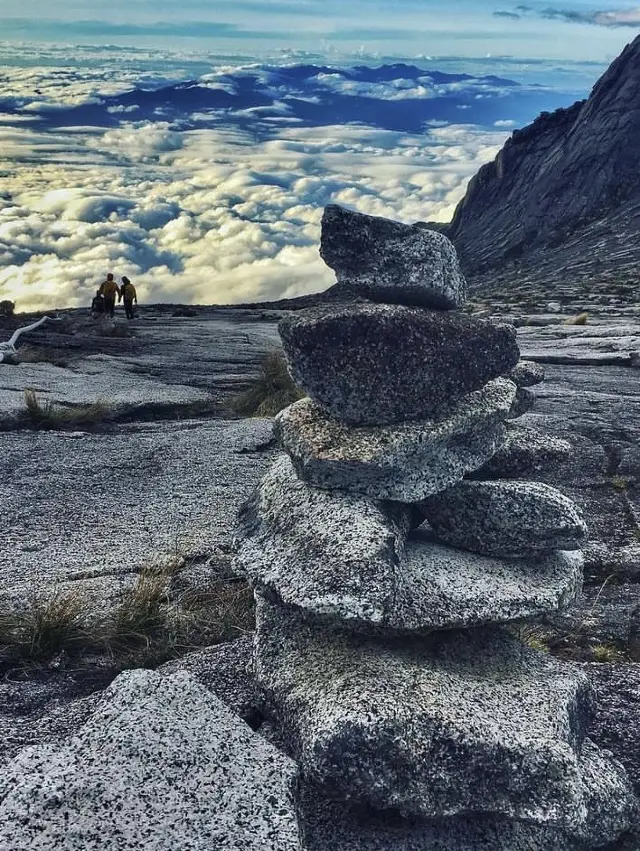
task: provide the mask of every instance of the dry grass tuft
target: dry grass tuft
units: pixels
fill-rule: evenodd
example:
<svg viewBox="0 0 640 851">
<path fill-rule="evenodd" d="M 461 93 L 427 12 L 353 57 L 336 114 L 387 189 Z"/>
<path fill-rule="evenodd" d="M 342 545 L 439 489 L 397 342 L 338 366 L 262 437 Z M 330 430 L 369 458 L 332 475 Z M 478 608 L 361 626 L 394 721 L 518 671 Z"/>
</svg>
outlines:
<svg viewBox="0 0 640 851">
<path fill-rule="evenodd" d="M 62 430 L 67 428 L 86 427 L 95 426 L 106 419 L 110 410 L 108 404 L 100 400 L 88 405 L 67 407 L 48 401 L 41 403 L 33 389 L 24 390 L 25 409 L 22 417 L 28 426 L 35 429 L 52 430 Z"/>
<path fill-rule="evenodd" d="M 236 579 L 216 581 L 205 593 L 185 591 L 178 600 L 172 600 L 170 593 L 171 579 L 184 564 L 182 559 L 161 568 L 149 567 L 142 570 L 133 586 L 124 595 L 115 610 L 102 618 L 95 618 L 95 607 L 80 589 L 41 600 L 33 599 L 29 608 L 21 613 L 0 613 L 0 659 L 9 665 L 31 666 L 46 663 L 62 652 L 81 661 L 82 655 L 89 653 L 94 660 L 97 654 L 107 658 L 110 666 L 115 670 L 156 665 L 194 649 L 232 640 L 254 629 L 254 597 L 247 584 Z"/>
<path fill-rule="evenodd" d="M 565 325 L 577 326 L 586 325 L 588 321 L 589 315 L 587 312 L 583 312 L 564 321 Z"/>
<path fill-rule="evenodd" d="M 77 590 L 66 592 L 61 592 L 43 600 L 34 599 L 31 606 L 23 612 L 0 614 L 0 644 L 5 645 L 19 657 L 35 661 L 50 658 L 61 651 L 87 644 L 89 639 L 85 624 L 86 602 L 83 595 Z"/>
<path fill-rule="evenodd" d="M 289 372 L 283 352 L 278 349 L 264 356 L 260 366 L 260 370 L 249 388 L 235 399 L 232 405 L 233 410 L 236 414 L 247 417 L 272 417 L 294 402 L 304 397 L 304 393 L 293 381 Z"/>
</svg>

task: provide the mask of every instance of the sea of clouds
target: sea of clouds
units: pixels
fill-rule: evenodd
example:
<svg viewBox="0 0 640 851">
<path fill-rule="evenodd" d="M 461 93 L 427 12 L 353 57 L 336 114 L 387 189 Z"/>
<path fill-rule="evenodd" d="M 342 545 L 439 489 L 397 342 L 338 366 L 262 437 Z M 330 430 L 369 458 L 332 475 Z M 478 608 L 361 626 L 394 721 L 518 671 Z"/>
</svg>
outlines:
<svg viewBox="0 0 640 851">
<path fill-rule="evenodd" d="M 533 85 L 490 74 L 463 75 L 434 71 L 433 63 L 340 65 L 287 59 L 278 63 L 214 62 L 189 57 L 153 56 L 113 50 L 100 57 L 78 53 L 71 64 L 54 55 L 5 64 L 0 75 L 0 299 L 15 299 L 22 310 L 86 305 L 108 270 L 132 278 L 142 302 L 233 303 L 270 300 L 323 290 L 335 280 L 318 255 L 321 215 L 326 203 L 339 203 L 364 212 L 406 221 L 449 221 L 472 175 L 497 152 L 514 127 L 528 122 L 541 110 L 569 104 L 584 90 Z"/>
</svg>

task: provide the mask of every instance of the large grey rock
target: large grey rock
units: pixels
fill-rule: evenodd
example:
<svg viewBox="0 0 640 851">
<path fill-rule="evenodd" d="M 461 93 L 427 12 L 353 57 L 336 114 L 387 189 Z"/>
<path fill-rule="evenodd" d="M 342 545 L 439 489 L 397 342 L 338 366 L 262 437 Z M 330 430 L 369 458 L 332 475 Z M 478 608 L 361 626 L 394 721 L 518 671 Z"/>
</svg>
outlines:
<svg viewBox="0 0 640 851">
<path fill-rule="evenodd" d="M 326 264 L 336 272 L 338 283 L 346 279 L 351 289 L 374 301 L 442 308 L 457 308 L 463 305 L 466 295 L 466 285 L 453 244 L 441 233 L 383 218 L 358 213 L 336 205 L 328 205 L 323 214 L 320 254 Z"/>
<path fill-rule="evenodd" d="M 517 419 L 530 411 L 534 408 L 536 400 L 536 396 L 529 388 L 523 387 L 518 387 L 516 395 L 510 414 L 510 419 Z"/>
<path fill-rule="evenodd" d="M 536 482 L 506 481 L 473 482 L 467 481 L 419 503 L 438 539 L 455 547 L 488 555 L 511 556 L 579 549 L 586 540 L 587 528 L 581 513 L 575 504 L 552 486 Z"/>
<path fill-rule="evenodd" d="M 297 775 L 296 765 L 255 734 L 220 701 L 184 673 L 167 678 L 149 671 L 132 671 L 121 675 L 105 693 L 103 704 L 76 735 L 60 747 L 49 745 L 25 749 L 6 769 L 0 778 L 0 848 L 28 851 L 167 851 L 215 848 L 224 851 L 294 851 L 300 847 L 292 797 Z"/>
<path fill-rule="evenodd" d="M 405 556 L 402 560 L 397 575 L 397 593 L 384 623 L 399 629 L 419 630 L 468 627 L 543 615 L 569 606 L 579 594 L 582 584 L 583 556 L 577 552 L 561 552 L 530 559 L 496 559 L 454 549 L 433 543 L 419 529 L 408 538 Z"/>
<path fill-rule="evenodd" d="M 504 422 L 514 397 L 515 385 L 503 379 L 496 379 L 480 390 L 469 394 L 446 416 L 436 419 L 385 426 L 350 426 L 329 415 L 308 398 L 295 403 L 276 417 L 275 430 L 301 478 L 316 487 L 343 490 L 375 498 L 414 502 L 445 489 L 485 463 L 502 445 L 505 435 Z"/>
<path fill-rule="evenodd" d="M 514 327 L 476 319 L 457 313 L 445 313 L 395 305 L 348 304 L 313 308 L 290 315 L 280 322 L 279 329 L 292 374 L 297 382 L 311 398 L 335 416 L 353 424 L 387 424 L 430 417 L 448 412 L 459 399 L 507 371 L 517 362 L 519 356 Z"/>
<path fill-rule="evenodd" d="M 597 744 L 614 752 L 617 758 L 624 766 L 637 794 L 640 795 L 640 663 L 588 663 L 585 668 L 595 692 L 597 703 L 597 713 L 589 732 L 591 737 Z"/>
<path fill-rule="evenodd" d="M 582 558 L 579 553 L 559 553 L 536 559 L 497 560 L 454 550 L 431 542 L 420 530 L 413 533 L 405 544 L 410 515 L 407 508 L 357 499 L 338 492 L 324 492 L 308 487 L 297 479 L 286 457 L 276 463 L 241 514 L 235 569 L 256 585 L 275 593 L 286 604 L 304 609 L 305 615 L 346 622 L 355 631 L 397 630 L 426 631 L 505 621 L 553 612 L 571 603 L 581 590 Z"/>
<path fill-rule="evenodd" d="M 510 424 L 506 428 L 505 442 L 497 451 L 482 467 L 468 475 L 468 478 L 483 480 L 497 478 L 514 478 L 526 475 L 532 477 L 556 469 L 568 460 L 572 452 L 572 445 L 567 441 L 545 433 L 537 429 Z"/>
<path fill-rule="evenodd" d="M 586 805 L 578 755 L 592 711 L 590 693 L 584 673 L 534 651 L 499 629 L 436 633 L 426 639 L 385 640 L 355 637 L 344 631 L 309 626 L 299 614 L 259 598 L 256 649 L 257 676 L 289 740 L 306 778 L 330 791 L 333 796 L 364 802 L 378 809 L 396 808 L 405 813 L 440 819 L 470 812 L 499 814 L 578 832 L 585 825 Z"/>
<path fill-rule="evenodd" d="M 375 502 L 367 498 L 311 488 L 298 479 L 289 459 L 283 455 L 274 464 L 251 499 L 244 505 L 240 513 L 235 570 L 255 584 L 275 590 L 288 602 L 320 614 L 375 623 L 382 623 L 396 592 L 396 576 L 411 518 L 411 510 L 405 506 Z"/>
<path fill-rule="evenodd" d="M 368 807 L 330 798 L 319 789 L 304 783 L 299 788 L 297 803 L 304 851 L 589 851 L 606 843 L 607 851 L 637 851 L 639 835 L 634 836 L 625 833 L 630 821 L 634 820 L 634 803 L 625 788 L 617 798 L 616 780 L 620 776 L 606 764 L 601 778 L 596 771 L 602 768 L 600 754 L 588 740 L 583 748 L 582 777 L 586 787 L 587 815 L 579 836 L 557 829 L 490 815 L 475 814 L 439 820 L 405 818 L 392 811 L 376 811 Z M 605 808 L 607 824 L 598 824 Z M 602 779 L 610 781 L 605 790 L 602 786 Z M 617 840 L 613 846 L 607 843 L 612 837 Z"/>
</svg>

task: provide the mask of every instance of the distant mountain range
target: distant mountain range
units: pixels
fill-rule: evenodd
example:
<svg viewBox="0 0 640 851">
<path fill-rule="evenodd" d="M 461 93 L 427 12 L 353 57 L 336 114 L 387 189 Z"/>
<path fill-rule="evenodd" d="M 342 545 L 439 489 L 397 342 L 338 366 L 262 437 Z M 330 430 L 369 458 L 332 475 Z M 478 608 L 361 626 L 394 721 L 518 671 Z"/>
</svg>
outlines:
<svg viewBox="0 0 640 851">
<path fill-rule="evenodd" d="M 258 136 L 271 135 L 282 122 L 314 127 L 355 123 L 402 132 L 422 132 L 428 123 L 510 127 L 521 126 L 542 110 L 573 101 L 571 93 L 543 86 L 527 85 L 493 75 L 477 76 L 448 73 L 400 63 L 371 66 L 340 67 L 316 65 L 248 65 L 214 72 L 196 80 L 149 87 L 138 85 L 125 92 L 103 96 L 78 104 L 58 104 L 56 108 L 29 106 L 29 114 L 45 127 L 66 127 L 81 126 L 114 127 L 128 121 L 167 121 L 178 131 L 223 124 L 253 131 Z M 0 112 L 20 113 L 33 97 L 9 96 L 0 97 Z"/>
<path fill-rule="evenodd" d="M 640 35 L 621 54 L 598 81 L 588 99 L 552 113 L 544 113 L 530 125 L 514 132 L 494 161 L 482 167 L 470 183 L 450 225 L 441 228 L 456 244 L 466 273 L 476 290 L 519 290 L 524 295 L 531 286 L 548 290 L 550 298 L 559 293 L 579 294 L 580 286 L 592 293 L 599 291 L 604 298 L 617 295 L 637 300 L 640 268 Z"/>
</svg>

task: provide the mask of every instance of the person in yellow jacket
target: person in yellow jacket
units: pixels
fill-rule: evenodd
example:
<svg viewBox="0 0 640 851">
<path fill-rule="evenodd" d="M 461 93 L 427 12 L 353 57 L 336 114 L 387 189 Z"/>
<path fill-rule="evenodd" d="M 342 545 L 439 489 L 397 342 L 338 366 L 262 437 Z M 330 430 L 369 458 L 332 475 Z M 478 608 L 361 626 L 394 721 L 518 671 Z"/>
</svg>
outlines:
<svg viewBox="0 0 640 851">
<path fill-rule="evenodd" d="M 98 293 L 103 296 L 105 305 L 105 314 L 113 318 L 114 314 L 116 297 L 120 298 L 120 291 L 114 279 L 114 275 L 111 273 L 107 273 L 107 278 L 99 287 Z"/>
<path fill-rule="evenodd" d="M 135 287 L 127 277 L 123 275 L 119 299 L 123 299 L 127 319 L 135 319 L 133 308 L 134 301 L 137 306 L 137 295 Z"/>
</svg>

